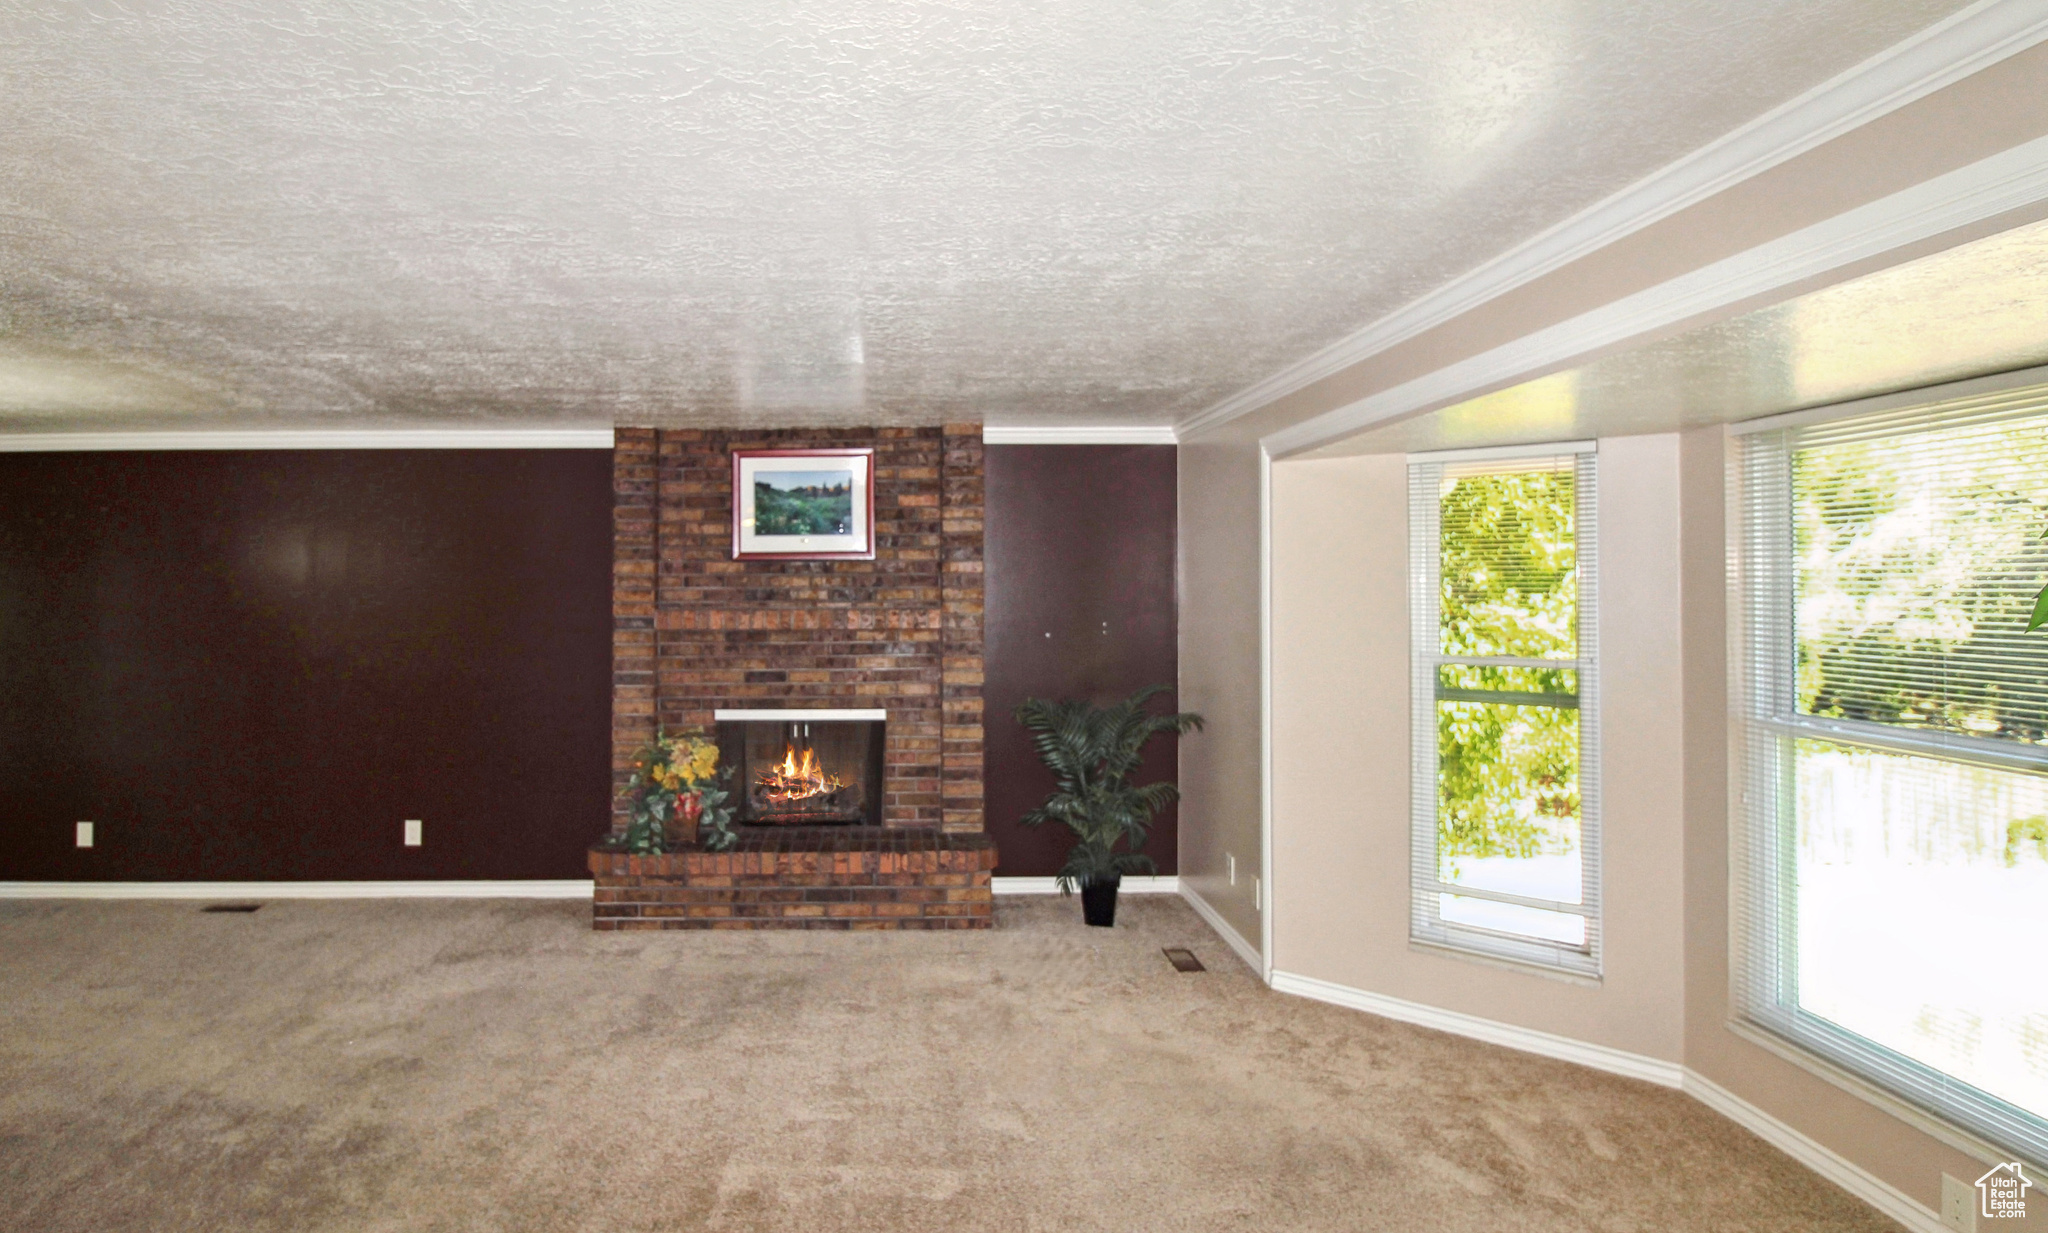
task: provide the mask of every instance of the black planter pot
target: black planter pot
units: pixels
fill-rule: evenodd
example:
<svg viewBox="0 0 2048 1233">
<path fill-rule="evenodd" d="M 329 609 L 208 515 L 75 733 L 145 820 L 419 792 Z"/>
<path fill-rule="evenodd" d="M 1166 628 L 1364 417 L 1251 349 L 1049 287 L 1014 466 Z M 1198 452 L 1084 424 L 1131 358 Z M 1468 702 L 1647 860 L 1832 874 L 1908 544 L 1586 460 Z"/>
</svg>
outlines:
<svg viewBox="0 0 2048 1233">
<path fill-rule="evenodd" d="M 1083 885 L 1080 892 L 1083 901 L 1084 919 L 1087 926 L 1113 927 L 1120 879 L 1116 877 L 1103 882 Z"/>
</svg>

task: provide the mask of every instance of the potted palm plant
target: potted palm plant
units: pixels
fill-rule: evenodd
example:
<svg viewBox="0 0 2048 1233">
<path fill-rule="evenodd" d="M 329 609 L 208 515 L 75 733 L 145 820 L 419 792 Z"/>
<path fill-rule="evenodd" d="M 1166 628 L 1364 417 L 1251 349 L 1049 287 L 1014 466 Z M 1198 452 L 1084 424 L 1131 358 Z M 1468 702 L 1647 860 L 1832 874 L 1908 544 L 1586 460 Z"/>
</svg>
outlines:
<svg viewBox="0 0 2048 1233">
<path fill-rule="evenodd" d="M 1028 699 L 1012 713 L 1029 732 L 1041 757 L 1056 778 L 1057 787 L 1043 805 L 1021 817 L 1026 826 L 1057 820 L 1077 837 L 1057 878 L 1062 894 L 1081 889 L 1086 924 L 1105 927 L 1113 925 L 1117 892 L 1124 874 L 1153 870 L 1154 862 L 1140 851 L 1156 811 L 1179 798 L 1176 785 L 1166 781 L 1134 786 L 1129 779 L 1141 763 L 1143 748 L 1155 735 L 1179 735 L 1202 726 L 1202 717 L 1192 712 L 1163 715 L 1150 712 L 1145 705 L 1168 686 L 1145 688 L 1110 706 L 1098 708 L 1085 701 Z"/>
</svg>

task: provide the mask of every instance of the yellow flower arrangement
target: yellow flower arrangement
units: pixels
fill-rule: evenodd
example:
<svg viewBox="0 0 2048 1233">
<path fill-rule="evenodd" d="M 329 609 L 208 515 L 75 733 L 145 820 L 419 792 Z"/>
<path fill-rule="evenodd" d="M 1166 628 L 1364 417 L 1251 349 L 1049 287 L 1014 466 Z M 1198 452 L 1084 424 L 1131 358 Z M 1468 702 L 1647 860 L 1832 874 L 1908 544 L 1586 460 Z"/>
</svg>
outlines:
<svg viewBox="0 0 2048 1233">
<path fill-rule="evenodd" d="M 636 755 L 631 776 L 623 794 L 631 806 L 631 817 L 624 838 L 626 849 L 638 853 L 661 852 L 669 847 L 668 820 L 686 817 L 694 805 L 704 846 L 715 851 L 729 849 L 737 839 L 727 827 L 733 811 L 724 804 L 727 794 L 719 784 L 730 772 L 720 767 L 717 742 L 700 727 L 673 733 L 658 731 L 654 740 Z"/>
<path fill-rule="evenodd" d="M 716 743 L 697 729 L 674 735 L 661 734 L 635 765 L 636 770 L 644 768 L 646 779 L 672 792 L 681 792 L 686 788 L 715 783 L 718 777 L 719 751 Z M 651 767 L 647 765 L 645 758 L 649 754 L 658 759 Z"/>
</svg>

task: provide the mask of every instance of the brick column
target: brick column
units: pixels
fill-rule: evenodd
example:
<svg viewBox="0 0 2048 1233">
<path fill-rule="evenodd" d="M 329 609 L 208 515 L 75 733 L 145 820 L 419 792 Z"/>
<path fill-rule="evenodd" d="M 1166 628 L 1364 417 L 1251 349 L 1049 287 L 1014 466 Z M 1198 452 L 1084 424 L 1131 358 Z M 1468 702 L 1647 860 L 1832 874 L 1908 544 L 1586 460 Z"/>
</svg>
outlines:
<svg viewBox="0 0 2048 1233">
<path fill-rule="evenodd" d="M 615 456 L 614 772 L 622 787 L 630 755 L 656 728 L 710 724 L 717 707 L 874 707 L 888 711 L 887 775 L 882 802 L 885 826 L 982 831 L 983 454 L 978 424 L 945 427 L 617 430 Z M 826 561 L 732 560 L 730 539 L 732 450 L 869 446 L 875 449 L 875 559 Z"/>
<path fill-rule="evenodd" d="M 656 683 L 655 678 L 656 543 L 655 518 L 657 432 L 649 428 L 617 428 L 613 460 L 614 501 L 612 766 L 614 787 L 613 830 L 622 830 L 627 820 L 624 806 L 617 798 L 629 775 L 631 754 L 653 735 L 655 727 Z"/>
<path fill-rule="evenodd" d="M 735 618 L 733 596 L 726 589 L 740 581 L 745 565 L 730 558 L 729 451 L 714 429 L 668 429 L 660 432 L 656 469 L 661 488 L 655 516 L 659 540 L 656 652 L 657 718 L 670 729 L 712 725 L 715 709 L 745 673 L 736 657 L 746 649 L 735 642 L 746 625 Z"/>
<path fill-rule="evenodd" d="M 984 597 L 984 469 L 982 431 L 980 424 L 948 424 L 944 429 L 942 504 L 943 712 L 942 759 L 943 828 L 949 831 L 982 831 L 984 827 L 983 601 Z"/>
</svg>

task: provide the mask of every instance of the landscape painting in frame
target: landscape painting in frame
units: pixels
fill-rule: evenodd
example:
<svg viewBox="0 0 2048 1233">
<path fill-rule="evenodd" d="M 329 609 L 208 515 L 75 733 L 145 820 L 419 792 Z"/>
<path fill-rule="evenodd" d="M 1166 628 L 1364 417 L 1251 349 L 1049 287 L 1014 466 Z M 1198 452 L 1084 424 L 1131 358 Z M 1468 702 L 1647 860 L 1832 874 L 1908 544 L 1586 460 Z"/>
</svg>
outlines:
<svg viewBox="0 0 2048 1233">
<path fill-rule="evenodd" d="M 874 555 L 872 471 L 873 449 L 744 450 L 733 452 L 733 554 L 735 559 L 872 559 Z"/>
</svg>

